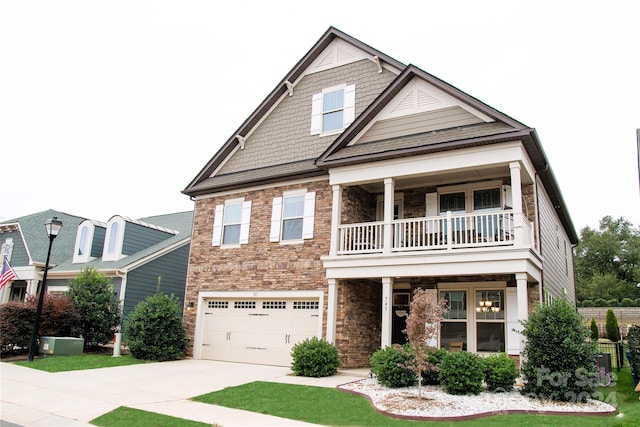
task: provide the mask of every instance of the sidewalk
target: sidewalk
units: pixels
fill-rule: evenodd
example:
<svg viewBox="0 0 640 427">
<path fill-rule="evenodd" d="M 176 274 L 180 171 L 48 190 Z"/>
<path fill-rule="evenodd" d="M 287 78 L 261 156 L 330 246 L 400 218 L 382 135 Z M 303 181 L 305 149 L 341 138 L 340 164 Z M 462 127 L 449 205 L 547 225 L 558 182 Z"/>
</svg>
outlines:
<svg viewBox="0 0 640 427">
<path fill-rule="evenodd" d="M 314 378 L 293 376 L 290 368 L 199 360 L 186 359 L 178 361 L 145 364 L 71 372 L 49 373 L 8 363 L 0 363 L 0 426 L 49 427 L 65 426 L 74 427 L 89 426 L 92 419 L 122 406 L 228 427 L 269 426 L 314 426 L 312 424 L 261 414 L 190 401 L 190 397 L 254 381 L 266 381 L 326 387 L 332 387 L 366 377 L 368 370 L 341 371 L 332 377 Z"/>
</svg>

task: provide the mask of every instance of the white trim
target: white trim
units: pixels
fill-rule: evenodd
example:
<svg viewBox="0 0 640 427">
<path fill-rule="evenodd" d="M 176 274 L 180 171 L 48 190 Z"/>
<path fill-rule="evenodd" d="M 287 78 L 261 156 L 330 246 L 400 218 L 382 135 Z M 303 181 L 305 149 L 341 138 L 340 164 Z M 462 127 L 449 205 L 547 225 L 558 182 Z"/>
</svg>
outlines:
<svg viewBox="0 0 640 427">
<path fill-rule="evenodd" d="M 124 218 L 118 215 L 116 215 L 109 220 L 105 236 L 102 259 L 104 261 L 118 261 L 124 257 L 122 253 L 126 222 Z M 114 224 L 118 224 L 117 230 L 117 234 L 115 238 L 113 251 L 109 253 L 109 248 Z"/>
<path fill-rule="evenodd" d="M 229 196 L 251 192 L 266 190 L 270 190 L 284 187 L 305 184 L 309 184 L 315 182 L 328 181 L 330 176 L 326 175 L 325 176 L 313 178 L 279 182 L 276 188 L 272 185 L 262 185 L 233 190 L 225 191 L 216 193 L 212 193 L 195 197 L 196 201 Z"/>
<path fill-rule="evenodd" d="M 222 237 L 223 221 L 224 211 L 225 205 L 219 204 L 215 206 L 214 214 L 213 229 L 212 242 L 212 246 L 220 246 Z"/>
</svg>

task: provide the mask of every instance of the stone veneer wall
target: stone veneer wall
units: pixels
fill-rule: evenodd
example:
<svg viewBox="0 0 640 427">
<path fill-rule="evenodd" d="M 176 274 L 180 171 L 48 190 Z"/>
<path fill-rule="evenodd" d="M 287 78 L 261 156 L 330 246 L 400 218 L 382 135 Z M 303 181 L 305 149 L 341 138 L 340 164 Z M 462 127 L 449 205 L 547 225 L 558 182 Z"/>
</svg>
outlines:
<svg viewBox="0 0 640 427">
<path fill-rule="evenodd" d="M 325 295 L 325 305 L 323 309 L 323 331 L 326 327 L 327 307 L 327 281 L 325 271 L 320 256 L 329 254 L 332 193 L 327 181 L 320 181 L 307 184 L 265 189 L 253 192 L 237 193 L 227 196 L 228 199 L 244 197 L 245 201 L 252 201 L 249 243 L 237 248 L 224 248 L 211 246 L 215 206 L 224 203 L 225 197 L 208 198 L 196 201 L 189 267 L 185 297 L 185 301 L 198 301 L 199 291 L 216 291 L 323 290 Z M 314 238 L 299 244 L 281 244 L 277 242 L 269 242 L 272 205 L 273 198 L 282 196 L 283 191 L 305 188 L 316 192 L 314 226 Z M 189 337 L 193 341 L 195 332 L 196 310 L 186 310 L 184 317 L 185 326 Z"/>
<path fill-rule="evenodd" d="M 336 327 L 336 344 L 339 350 L 341 368 L 370 367 L 369 357 L 380 347 L 381 337 L 381 304 L 382 292 L 381 283 L 366 281 L 341 281 L 339 285 L 338 298 L 338 307 Z"/>
</svg>

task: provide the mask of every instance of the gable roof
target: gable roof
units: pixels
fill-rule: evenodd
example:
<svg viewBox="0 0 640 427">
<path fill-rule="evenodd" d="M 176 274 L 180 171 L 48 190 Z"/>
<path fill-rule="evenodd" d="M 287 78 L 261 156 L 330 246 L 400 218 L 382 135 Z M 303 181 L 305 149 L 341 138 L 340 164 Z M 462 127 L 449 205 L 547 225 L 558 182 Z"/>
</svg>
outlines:
<svg viewBox="0 0 640 427">
<path fill-rule="evenodd" d="M 0 223 L 0 229 L 7 228 L 13 225 L 18 227 L 22 236 L 32 264 L 45 264 L 49 245 L 49 240 L 44 225 L 47 220 L 57 217 L 63 224 L 58 236 L 54 239 L 50 257 L 50 265 L 56 265 L 62 262 L 70 256 L 73 252 L 75 244 L 77 230 L 77 226 L 87 218 L 72 215 L 59 211 L 49 209 Z"/>
<path fill-rule="evenodd" d="M 379 61 L 400 71 L 405 68 L 405 65 L 381 52 L 331 26 L 316 43 L 278 84 L 274 89 L 223 145 L 182 192 L 187 195 L 194 196 L 205 194 L 213 190 L 222 191 L 246 185 L 251 182 L 262 183 L 274 182 L 284 177 L 306 178 L 326 174 L 313 164 L 313 160 L 287 163 L 271 167 L 254 169 L 226 175 L 223 177 L 209 178 L 222 163 L 240 144 L 239 136 L 244 137 L 250 132 L 288 91 L 288 84 L 296 82 L 310 66 L 334 40 L 339 39 L 363 51 L 372 57 L 377 57 Z"/>
<path fill-rule="evenodd" d="M 325 175 L 331 167 L 375 161 L 512 141 L 521 141 L 549 195 L 560 219 L 567 232 L 572 243 L 578 243 L 578 238 L 556 180 L 535 130 L 501 112 L 442 80 L 413 65 L 406 66 L 382 53 L 334 28 L 331 27 L 276 87 L 205 166 L 182 192 L 193 197 L 213 192 L 245 188 L 251 185 L 272 183 L 287 179 L 297 179 Z M 241 143 L 241 139 L 267 115 L 275 104 L 288 92 L 287 83 L 295 82 L 332 41 L 338 38 L 345 41 L 399 70 L 399 74 L 365 110 L 336 138 L 320 156 L 314 159 L 243 170 L 218 176 L 210 177 Z M 414 79 L 419 79 L 493 120 L 480 123 L 351 145 L 357 137 L 396 96 Z"/>
</svg>

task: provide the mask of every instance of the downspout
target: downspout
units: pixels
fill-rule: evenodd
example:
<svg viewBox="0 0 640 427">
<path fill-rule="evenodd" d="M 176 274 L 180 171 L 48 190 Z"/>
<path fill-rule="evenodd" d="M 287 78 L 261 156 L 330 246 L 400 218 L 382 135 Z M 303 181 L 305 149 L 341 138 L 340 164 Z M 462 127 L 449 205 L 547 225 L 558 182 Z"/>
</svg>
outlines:
<svg viewBox="0 0 640 427">
<path fill-rule="evenodd" d="M 124 297 L 126 289 L 126 272 L 121 270 L 115 270 L 115 276 L 121 278 L 120 293 L 120 304 L 121 314 L 124 310 Z M 114 336 L 114 352 L 113 356 L 116 357 L 120 356 L 120 349 L 122 336 L 123 326 L 123 318 L 121 318 L 121 322 L 119 327 Z"/>
</svg>

